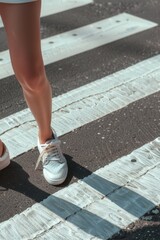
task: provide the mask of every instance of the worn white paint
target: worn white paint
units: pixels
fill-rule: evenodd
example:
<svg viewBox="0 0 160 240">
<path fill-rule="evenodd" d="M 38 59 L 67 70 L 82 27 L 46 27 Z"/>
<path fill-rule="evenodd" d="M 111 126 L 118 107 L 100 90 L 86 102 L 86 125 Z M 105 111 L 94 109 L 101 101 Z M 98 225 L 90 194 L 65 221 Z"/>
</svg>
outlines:
<svg viewBox="0 0 160 240">
<path fill-rule="evenodd" d="M 42 0 L 41 17 L 43 17 L 58 13 L 69 10 L 79 7 L 89 4 L 93 3 L 93 0 L 57 0 L 59 1 L 51 0 Z M 3 23 L 1 17 L 0 18 L 0 28 L 4 27 L 3 26 Z"/>
<path fill-rule="evenodd" d="M 60 0 L 56 1 L 50 0 L 44 0 L 46 1 L 42 1 L 42 5 L 41 16 L 42 17 L 58 13 L 69 10 L 84 6 L 88 4 L 91 4 L 95 1 L 91 0 Z"/>
<path fill-rule="evenodd" d="M 69 132 L 88 123 L 98 119 L 131 103 L 147 96 L 160 90 L 160 55 L 148 59 L 128 68 L 115 73 L 66 93 L 57 97 L 53 98 L 52 126 L 56 129 L 58 135 L 60 136 Z M 28 109 L 23 110 L 0 120 L 0 134 L 1 138 L 8 146 L 12 158 L 17 156 L 33 148 L 37 145 L 37 127 L 32 115 Z"/>
<path fill-rule="evenodd" d="M 21 240 L 34 239 L 40 240 L 53 239 L 57 240 L 62 239 L 87 240 L 108 239 L 122 228 L 126 228 L 129 224 L 133 222 L 150 210 L 156 205 L 160 204 L 160 144 L 160 137 L 135 150 L 128 155 L 120 158 L 93 173 L 89 176 L 51 195 L 40 203 L 37 203 L 23 212 L 0 224 L 0 239 L 6 240 L 11 239 Z"/>
<path fill-rule="evenodd" d="M 44 39 L 41 41 L 42 47 L 42 52 L 45 65 L 73 56 L 98 47 L 132 35 L 157 26 L 157 24 L 153 22 L 125 13 L 123 13 L 113 17 L 96 22 L 73 30 Z M 7 77 L 14 74 L 11 64 L 8 50 L 0 52 L 0 70 L 1 68 L 0 75 L 0 79 Z"/>
</svg>

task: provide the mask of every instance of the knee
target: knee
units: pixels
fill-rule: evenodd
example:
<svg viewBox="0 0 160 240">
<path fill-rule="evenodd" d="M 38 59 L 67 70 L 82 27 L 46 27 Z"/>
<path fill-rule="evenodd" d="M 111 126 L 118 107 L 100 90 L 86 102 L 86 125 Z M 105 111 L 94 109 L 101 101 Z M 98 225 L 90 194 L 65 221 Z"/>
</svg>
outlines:
<svg viewBox="0 0 160 240">
<path fill-rule="evenodd" d="M 45 71 L 38 71 L 34 72 L 28 72 L 27 74 L 23 74 L 23 76 L 20 76 L 22 77 L 18 79 L 23 90 L 33 92 L 38 92 L 43 88 L 47 81 L 47 77 L 46 76 Z"/>
</svg>

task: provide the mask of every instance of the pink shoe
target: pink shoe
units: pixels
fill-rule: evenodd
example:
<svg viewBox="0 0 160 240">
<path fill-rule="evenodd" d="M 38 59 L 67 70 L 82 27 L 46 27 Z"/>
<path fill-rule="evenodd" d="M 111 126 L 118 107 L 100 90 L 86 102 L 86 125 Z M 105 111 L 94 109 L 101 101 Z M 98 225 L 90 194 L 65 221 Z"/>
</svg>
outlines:
<svg viewBox="0 0 160 240">
<path fill-rule="evenodd" d="M 3 154 L 0 158 L 0 170 L 4 169 L 5 168 L 10 164 L 10 159 L 9 152 L 6 146 L 5 145 L 5 150 Z"/>
</svg>

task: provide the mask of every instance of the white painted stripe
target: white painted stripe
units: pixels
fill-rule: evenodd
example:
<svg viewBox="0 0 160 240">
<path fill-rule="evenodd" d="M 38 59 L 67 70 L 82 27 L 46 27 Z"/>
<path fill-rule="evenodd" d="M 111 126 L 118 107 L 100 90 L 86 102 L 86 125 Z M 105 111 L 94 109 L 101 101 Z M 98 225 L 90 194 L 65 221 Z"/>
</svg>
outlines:
<svg viewBox="0 0 160 240">
<path fill-rule="evenodd" d="M 60 0 L 56 1 L 50 0 L 43 0 L 42 3 L 41 13 L 41 17 L 43 17 L 58 13 L 65 11 L 70 10 L 74 8 L 80 7 L 88 4 L 93 3 L 93 0 Z M 0 18 L 0 28 L 3 27 L 3 22 L 2 24 L 1 16 Z"/>
<path fill-rule="evenodd" d="M 96 22 L 92 24 L 79 28 L 70 31 L 51 37 L 41 40 L 42 46 L 42 52 L 45 65 L 61 60 L 92 49 L 132 35 L 139 32 L 155 27 L 157 24 L 126 13 L 123 13 L 116 16 Z M 0 59 L 1 57 L 0 66 L 1 70 L 0 75 L 0 79 L 7 77 L 14 74 L 12 68 L 8 50 L 0 53 Z"/>
<path fill-rule="evenodd" d="M 53 239 L 57 240 L 62 239 L 68 240 L 72 239 L 77 240 L 109 239 L 112 235 L 116 233 L 138 219 L 155 206 L 160 204 L 160 153 L 160 137 L 136 150 L 129 155 L 121 157 L 105 167 L 98 170 L 91 175 L 57 192 L 41 202 L 35 204 L 20 214 L 16 215 L 12 218 L 0 224 L 0 239 L 6 240 L 11 239 L 36 239 L 38 240 Z"/>
<path fill-rule="evenodd" d="M 93 0 L 60 0 L 56 1 L 50 0 L 44 0 L 46 1 L 42 1 L 42 6 L 41 17 L 42 17 L 58 13 L 69 10 L 76 8 L 81 7 L 85 5 L 90 4 L 94 2 Z"/>
<path fill-rule="evenodd" d="M 160 90 L 160 55 L 148 59 L 128 68 L 81 87 L 73 90 L 57 97 L 53 98 L 52 126 L 56 129 L 58 135 L 60 136 L 69 132 L 92 121 L 96 120 L 112 112 L 124 107 L 133 102 L 147 96 Z M 8 146 L 12 158 L 29 150 L 36 146 L 37 126 L 28 108 L 22 111 L 0 120 L 0 134 L 1 138 Z"/>
</svg>

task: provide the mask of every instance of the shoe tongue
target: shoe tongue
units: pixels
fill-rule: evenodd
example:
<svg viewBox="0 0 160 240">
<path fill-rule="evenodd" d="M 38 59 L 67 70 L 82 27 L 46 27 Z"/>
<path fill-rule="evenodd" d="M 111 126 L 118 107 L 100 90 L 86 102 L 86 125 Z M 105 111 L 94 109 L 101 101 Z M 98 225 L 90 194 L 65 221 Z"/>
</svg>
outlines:
<svg viewBox="0 0 160 240">
<path fill-rule="evenodd" d="M 56 139 L 50 139 L 48 140 L 47 140 L 45 144 L 50 144 L 52 141 L 53 143 L 56 142 Z"/>
<path fill-rule="evenodd" d="M 45 144 L 49 144 L 52 140 L 51 138 L 49 141 L 48 139 L 45 143 Z"/>
</svg>

